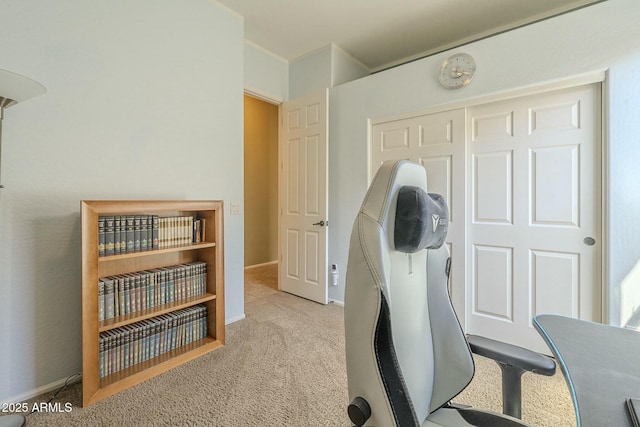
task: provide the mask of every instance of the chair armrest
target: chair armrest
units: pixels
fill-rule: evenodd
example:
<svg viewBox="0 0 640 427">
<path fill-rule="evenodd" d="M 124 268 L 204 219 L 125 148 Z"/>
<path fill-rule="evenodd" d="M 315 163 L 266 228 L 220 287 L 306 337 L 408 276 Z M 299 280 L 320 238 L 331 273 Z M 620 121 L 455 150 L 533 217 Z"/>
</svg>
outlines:
<svg viewBox="0 0 640 427">
<path fill-rule="evenodd" d="M 524 348 L 475 335 L 468 335 L 467 339 L 470 348 L 473 353 L 492 359 L 497 362 L 502 372 L 503 413 L 521 419 L 521 375 L 527 371 L 551 377 L 555 372 L 556 366 L 555 361 L 551 358 Z"/>
<path fill-rule="evenodd" d="M 530 350 L 517 346 L 475 335 L 468 335 L 467 340 L 473 353 L 489 358 L 500 364 L 515 367 L 524 371 L 528 371 L 547 376 L 551 376 L 555 374 L 556 366 L 555 362 L 552 358 Z"/>
</svg>

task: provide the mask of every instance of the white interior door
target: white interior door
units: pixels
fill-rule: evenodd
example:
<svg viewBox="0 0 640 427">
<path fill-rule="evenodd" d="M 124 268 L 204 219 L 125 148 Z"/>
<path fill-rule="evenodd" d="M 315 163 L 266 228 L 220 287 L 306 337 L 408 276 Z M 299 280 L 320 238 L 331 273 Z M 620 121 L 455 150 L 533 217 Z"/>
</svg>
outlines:
<svg viewBox="0 0 640 427">
<path fill-rule="evenodd" d="M 328 224 L 328 89 L 322 92 L 283 103 L 281 111 L 280 154 L 281 169 L 280 178 L 280 257 L 279 280 L 281 290 L 324 304 L 328 302 L 327 230 Z"/>
<path fill-rule="evenodd" d="M 597 321 L 601 320 L 601 177 L 600 86 L 596 84 L 469 108 L 467 126 L 469 150 L 469 248 L 467 252 L 469 271 L 466 332 L 486 336 L 546 353 L 548 349 L 532 326 L 531 319 L 538 314 L 551 313 Z"/>
<path fill-rule="evenodd" d="M 465 192 L 465 109 L 458 109 L 402 119 L 377 123 L 372 126 L 372 151 L 370 179 L 372 179 L 380 165 L 385 161 L 406 159 L 423 165 L 427 173 L 427 191 L 443 195 L 449 207 L 449 230 L 446 241 L 452 257 L 450 288 L 451 299 L 462 324 L 464 324 L 465 306 L 465 227 L 466 223 Z"/>
</svg>

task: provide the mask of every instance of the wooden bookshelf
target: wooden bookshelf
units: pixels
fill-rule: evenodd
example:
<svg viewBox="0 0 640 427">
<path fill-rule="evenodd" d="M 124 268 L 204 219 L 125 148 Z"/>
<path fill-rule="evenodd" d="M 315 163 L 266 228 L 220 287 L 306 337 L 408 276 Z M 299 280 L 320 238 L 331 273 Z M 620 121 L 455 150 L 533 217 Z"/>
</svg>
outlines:
<svg viewBox="0 0 640 427">
<path fill-rule="evenodd" d="M 219 201 L 81 201 L 82 236 L 82 299 L 83 405 L 87 406 L 222 346 L 225 342 L 224 315 L 224 274 L 223 203 Z M 187 308 L 202 305 L 207 307 L 207 336 L 111 374 L 100 378 L 100 333 L 105 332 Z M 206 288 L 205 293 L 99 321 L 98 284 L 100 278 L 122 274 L 135 273 L 157 268 L 174 266 L 197 261 L 206 263 Z M 100 256 L 98 252 L 98 217 L 109 215 L 158 215 L 162 217 L 189 216 L 205 219 L 205 241 L 167 248 Z"/>
</svg>

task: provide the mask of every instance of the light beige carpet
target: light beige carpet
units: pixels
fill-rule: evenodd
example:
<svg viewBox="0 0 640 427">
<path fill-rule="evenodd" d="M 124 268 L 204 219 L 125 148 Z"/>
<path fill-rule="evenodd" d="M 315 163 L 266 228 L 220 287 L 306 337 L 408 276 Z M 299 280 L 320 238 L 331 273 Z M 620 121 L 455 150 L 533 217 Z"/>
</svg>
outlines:
<svg viewBox="0 0 640 427">
<path fill-rule="evenodd" d="M 72 403 L 73 409 L 68 413 L 33 413 L 27 417 L 27 426 L 349 426 L 346 410 L 348 400 L 344 350 L 343 311 L 341 306 L 331 304 L 324 306 L 275 290 L 274 266 L 246 271 L 246 319 L 228 325 L 226 346 L 86 408 L 80 407 L 81 389 L 79 383 L 60 393 L 53 402 Z M 527 373 L 524 377 L 523 418 L 536 426 L 573 426 L 575 421 L 566 386 L 561 376 L 531 379 Z M 468 389 L 454 401 L 500 411 L 499 370 L 492 361 L 477 359 L 477 375 Z M 51 393 L 31 400 L 29 404 L 46 401 Z"/>
</svg>

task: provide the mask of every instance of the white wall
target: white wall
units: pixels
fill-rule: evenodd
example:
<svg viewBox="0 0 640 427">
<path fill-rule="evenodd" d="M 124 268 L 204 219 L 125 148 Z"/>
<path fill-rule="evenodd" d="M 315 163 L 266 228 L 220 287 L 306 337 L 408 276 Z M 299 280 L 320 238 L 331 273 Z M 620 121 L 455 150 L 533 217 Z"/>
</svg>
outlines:
<svg viewBox="0 0 640 427">
<path fill-rule="evenodd" d="M 354 80 L 369 75 L 370 71 L 361 63 L 337 45 L 331 44 L 322 48 L 306 54 L 291 61 L 289 67 L 289 91 L 290 99 L 301 97 Z"/>
<path fill-rule="evenodd" d="M 640 47 L 617 58 L 609 73 L 609 112 L 608 135 L 610 140 L 609 155 L 609 182 L 607 188 L 609 199 L 609 237 L 611 250 L 608 256 L 609 269 L 606 273 L 612 285 L 610 294 L 612 313 L 619 324 L 639 328 L 640 289 L 640 225 L 638 221 L 640 210 L 640 133 Z M 640 31 L 634 37 L 639 46 Z M 636 9 L 635 16 L 639 16 L 640 12 Z"/>
<path fill-rule="evenodd" d="M 337 45 L 332 44 L 332 72 L 331 87 L 346 83 L 366 76 L 370 74 L 370 71 L 367 67 Z"/>
<path fill-rule="evenodd" d="M 640 301 L 621 300 L 620 284 L 640 259 L 640 223 L 635 219 L 640 211 L 640 194 L 636 188 L 640 178 L 640 126 L 637 113 L 640 109 L 640 27 L 636 24 L 640 13 L 640 3 L 636 0 L 609 0 L 609 1 L 471 44 L 453 51 L 464 51 L 474 56 L 477 63 L 477 73 L 471 85 L 456 91 L 445 90 L 438 85 L 437 75 L 440 64 L 450 51 L 335 87 L 330 92 L 330 200 L 329 263 L 339 263 L 343 272 L 347 261 L 348 247 L 352 224 L 367 187 L 368 165 L 368 120 L 496 95 L 603 70 L 609 70 L 607 105 L 609 110 L 607 205 L 609 249 L 605 271 L 606 279 L 610 284 L 609 319 L 612 324 L 624 324 L 626 320 L 622 313 L 640 305 Z M 338 287 L 330 288 L 330 297 L 336 300 L 344 299 L 344 273 Z M 634 282 L 629 287 L 638 289 L 640 283 Z"/>
<path fill-rule="evenodd" d="M 332 86 L 332 46 L 329 45 L 322 48 L 304 55 L 298 58 L 291 60 L 289 64 L 289 90 L 290 100 L 313 93 Z"/>
<path fill-rule="evenodd" d="M 279 103 L 289 99 L 289 62 L 253 43 L 245 40 L 244 49 L 244 86 L 246 91 L 255 96 L 266 99 L 273 103 L 274 102 Z"/>
<path fill-rule="evenodd" d="M 229 215 L 229 204 L 243 202 L 243 19 L 206 0 L 135 0 L 81 0 L 5 0 L 0 7 L 0 67 L 23 74 L 45 85 L 48 93 L 5 110 L 2 181 L 5 186 L 0 195 L 0 401 L 7 401 L 81 371 L 80 199 L 221 199 L 225 201 L 225 288 L 227 320 L 243 317 L 243 217 Z"/>
</svg>

